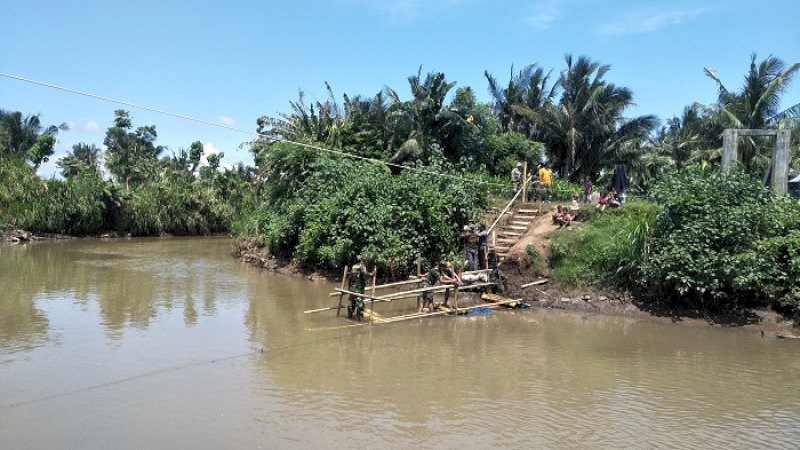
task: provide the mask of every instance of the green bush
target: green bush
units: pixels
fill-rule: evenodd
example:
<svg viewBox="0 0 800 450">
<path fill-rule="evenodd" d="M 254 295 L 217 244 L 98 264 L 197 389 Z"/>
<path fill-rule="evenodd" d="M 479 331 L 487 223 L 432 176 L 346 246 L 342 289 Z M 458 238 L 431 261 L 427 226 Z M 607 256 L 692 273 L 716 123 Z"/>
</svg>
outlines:
<svg viewBox="0 0 800 450">
<path fill-rule="evenodd" d="M 284 178 L 266 183 L 266 198 L 251 213 L 238 220 L 234 227 L 239 236 L 265 243 L 272 254 L 287 258 L 293 258 L 306 265 L 323 268 L 335 268 L 354 260 L 359 253 L 363 253 L 382 266 L 394 272 L 410 270 L 417 258 L 434 260 L 457 251 L 461 227 L 479 216 L 486 206 L 486 193 L 479 185 L 408 170 L 394 176 L 384 165 L 321 157 L 305 161 L 306 171 L 297 174 L 294 180 Z M 424 169 L 444 173 L 450 169 L 441 163 Z M 279 150 L 273 157 L 287 157 Z M 281 196 L 273 195 L 273 189 L 280 189 Z"/>
<path fill-rule="evenodd" d="M 675 300 L 708 310 L 724 310 L 756 304 L 773 303 L 797 308 L 800 297 L 800 251 L 800 205 L 785 198 L 776 198 L 769 189 L 742 173 L 734 172 L 724 176 L 693 170 L 672 176 L 655 187 L 654 194 L 666 210 L 654 232 L 649 258 L 642 268 L 646 278 L 645 287 L 657 286 L 659 291 Z"/>
</svg>

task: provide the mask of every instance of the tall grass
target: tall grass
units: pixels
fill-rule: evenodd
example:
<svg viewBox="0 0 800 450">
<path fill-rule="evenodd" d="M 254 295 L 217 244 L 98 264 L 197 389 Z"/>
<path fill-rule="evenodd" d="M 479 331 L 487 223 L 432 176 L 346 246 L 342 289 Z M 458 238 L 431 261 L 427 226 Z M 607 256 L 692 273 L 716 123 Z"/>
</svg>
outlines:
<svg viewBox="0 0 800 450">
<path fill-rule="evenodd" d="M 657 216 L 661 209 L 657 204 L 633 199 L 618 209 L 607 209 L 601 213 L 591 214 L 591 219 L 578 226 L 557 230 L 554 234 L 550 249 L 550 261 L 554 277 L 559 281 L 571 285 L 582 286 L 592 284 L 622 284 L 635 281 L 641 276 L 639 269 L 643 260 L 648 258 L 653 227 Z"/>
</svg>

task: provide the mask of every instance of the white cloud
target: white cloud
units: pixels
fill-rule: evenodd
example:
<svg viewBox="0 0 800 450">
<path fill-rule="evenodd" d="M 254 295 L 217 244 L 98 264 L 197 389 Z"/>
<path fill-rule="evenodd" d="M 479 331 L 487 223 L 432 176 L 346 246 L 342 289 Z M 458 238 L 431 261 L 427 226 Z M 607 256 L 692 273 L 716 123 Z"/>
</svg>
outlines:
<svg viewBox="0 0 800 450">
<path fill-rule="evenodd" d="M 215 147 L 213 143 L 210 142 L 203 144 L 203 153 L 201 157 L 201 165 L 208 165 L 207 156 L 214 154 L 219 154 L 220 150 Z"/>
<path fill-rule="evenodd" d="M 234 119 L 230 117 L 225 116 L 221 116 L 217 119 L 221 124 L 229 126 L 234 126 L 236 123 Z"/>
<path fill-rule="evenodd" d="M 95 132 L 100 131 L 100 125 L 95 121 L 87 121 L 82 127 L 83 130 L 89 132 Z"/>
<path fill-rule="evenodd" d="M 213 154 L 217 154 L 222 153 L 219 149 L 215 147 L 213 143 L 209 142 L 203 144 L 203 153 L 201 157 L 200 166 L 208 166 L 208 156 Z M 217 170 L 223 173 L 225 169 L 231 169 L 232 165 L 224 161 L 220 161 L 220 165 Z"/>
<path fill-rule="evenodd" d="M 524 17 L 524 22 L 532 26 L 535 31 L 543 31 L 551 27 L 553 23 L 560 19 L 563 7 L 566 2 L 563 0 L 543 0 L 536 3 L 530 7 L 531 13 Z"/>
<path fill-rule="evenodd" d="M 620 17 L 615 20 L 599 26 L 596 30 L 597 34 L 608 36 L 618 36 L 630 34 L 645 33 L 656 31 L 670 26 L 683 24 L 691 21 L 704 14 L 708 13 L 712 9 L 708 7 L 696 7 L 691 9 L 659 11 L 644 10 L 631 13 Z"/>
<path fill-rule="evenodd" d="M 390 23 L 400 23 L 413 21 L 434 11 L 444 11 L 467 4 L 477 3 L 482 0 L 334 0 L 335 3 L 342 4 L 348 6 L 365 7 L 374 11 L 381 15 L 387 16 Z"/>
</svg>

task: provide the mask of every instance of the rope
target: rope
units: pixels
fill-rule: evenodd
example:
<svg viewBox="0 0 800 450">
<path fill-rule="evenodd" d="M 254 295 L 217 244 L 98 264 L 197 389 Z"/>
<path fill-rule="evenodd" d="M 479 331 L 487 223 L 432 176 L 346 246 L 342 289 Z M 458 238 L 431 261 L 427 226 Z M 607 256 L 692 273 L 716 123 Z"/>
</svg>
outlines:
<svg viewBox="0 0 800 450">
<path fill-rule="evenodd" d="M 360 156 L 311 144 L 298 142 L 287 139 L 278 138 L 232 126 L 193 117 L 143 105 L 74 89 L 45 82 L 31 79 L 11 74 L 0 72 L 0 76 L 11 79 L 87 97 L 99 100 L 131 107 L 202 124 L 212 126 L 272 140 L 291 144 L 348 158 L 386 165 L 390 167 L 412 171 L 425 174 L 444 177 L 470 183 L 482 184 L 487 185 L 509 187 L 505 184 L 472 179 L 394 163 L 373 158 Z"/>
</svg>

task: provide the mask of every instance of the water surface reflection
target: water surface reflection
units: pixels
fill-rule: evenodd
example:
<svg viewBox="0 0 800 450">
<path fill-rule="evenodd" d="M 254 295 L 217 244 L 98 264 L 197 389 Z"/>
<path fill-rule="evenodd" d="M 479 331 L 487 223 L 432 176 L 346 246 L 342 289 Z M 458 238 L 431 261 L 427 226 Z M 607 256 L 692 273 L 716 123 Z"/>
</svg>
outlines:
<svg viewBox="0 0 800 450">
<path fill-rule="evenodd" d="M 228 239 L 139 239 L 107 242 L 84 240 L 24 246 L 0 246 L 0 278 L 4 287 L 0 307 L 0 438 L 8 448 L 218 448 L 222 447 L 425 448 L 567 448 L 586 446 L 603 448 L 718 447 L 792 447 L 800 437 L 800 347 L 795 341 L 762 340 L 758 334 L 736 329 L 723 330 L 637 322 L 619 318 L 590 317 L 550 311 L 501 312 L 488 316 L 431 319 L 376 326 L 358 326 L 331 313 L 304 316 L 301 311 L 328 305 L 330 285 L 270 274 L 232 260 Z M 388 315 L 412 307 L 399 303 L 380 306 Z"/>
</svg>

